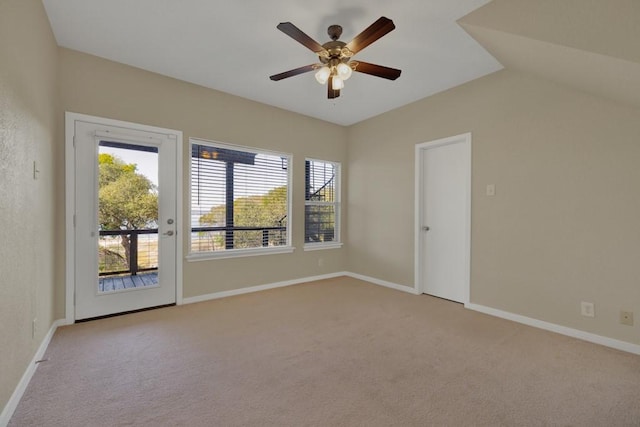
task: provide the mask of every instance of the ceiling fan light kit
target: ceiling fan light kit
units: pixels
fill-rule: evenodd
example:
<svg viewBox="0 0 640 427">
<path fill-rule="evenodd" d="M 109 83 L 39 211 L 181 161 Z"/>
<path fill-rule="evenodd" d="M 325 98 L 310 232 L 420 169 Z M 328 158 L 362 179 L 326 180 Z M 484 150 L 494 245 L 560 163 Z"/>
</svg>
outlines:
<svg viewBox="0 0 640 427">
<path fill-rule="evenodd" d="M 347 44 L 338 40 L 342 32 L 342 27 L 338 25 L 331 25 L 327 31 L 331 41 L 321 45 L 303 32 L 290 22 L 280 23 L 277 28 L 315 53 L 318 57 L 320 62 L 270 76 L 270 79 L 275 81 L 316 70 L 315 77 L 319 84 L 328 85 L 328 98 L 333 99 L 340 96 L 340 90 L 344 88 L 344 82 L 349 79 L 354 71 L 392 80 L 396 79 L 402 74 L 400 70 L 360 61 L 355 61 L 351 59 L 354 55 L 369 45 L 396 28 L 393 21 L 385 17 L 381 17 Z"/>
<path fill-rule="evenodd" d="M 323 66 L 325 67 L 322 67 L 316 72 L 315 77 L 318 82 L 318 83 L 323 84 L 327 83 L 328 80 L 331 75 L 331 71 L 329 67 Z"/>
</svg>

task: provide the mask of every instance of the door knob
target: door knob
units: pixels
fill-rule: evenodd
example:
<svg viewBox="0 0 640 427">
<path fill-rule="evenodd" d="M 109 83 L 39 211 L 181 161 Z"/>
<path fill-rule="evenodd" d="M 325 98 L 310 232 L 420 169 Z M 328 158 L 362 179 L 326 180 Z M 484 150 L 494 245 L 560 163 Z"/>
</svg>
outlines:
<svg viewBox="0 0 640 427">
<path fill-rule="evenodd" d="M 430 227 L 428 226 L 423 226 L 422 229 L 424 231 L 429 231 L 430 229 Z"/>
<path fill-rule="evenodd" d="M 162 234 L 168 236 L 172 236 L 174 235 L 174 231 L 172 230 L 170 230 Z"/>
</svg>

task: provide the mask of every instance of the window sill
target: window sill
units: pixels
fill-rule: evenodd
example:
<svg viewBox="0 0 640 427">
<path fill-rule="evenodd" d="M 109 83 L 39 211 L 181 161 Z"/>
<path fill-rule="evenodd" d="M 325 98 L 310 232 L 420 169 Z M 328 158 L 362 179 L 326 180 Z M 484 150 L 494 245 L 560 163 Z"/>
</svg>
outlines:
<svg viewBox="0 0 640 427">
<path fill-rule="evenodd" d="M 263 248 L 226 250 L 215 252 L 192 253 L 186 256 L 186 260 L 189 262 L 194 262 L 218 259 L 222 259 L 269 255 L 291 253 L 296 249 L 291 246 L 285 246 L 283 247 Z"/>
<path fill-rule="evenodd" d="M 327 243 L 313 243 L 305 244 L 303 250 L 306 251 L 312 251 L 330 249 L 337 249 L 342 247 L 344 243 L 338 242 L 329 242 Z"/>
</svg>

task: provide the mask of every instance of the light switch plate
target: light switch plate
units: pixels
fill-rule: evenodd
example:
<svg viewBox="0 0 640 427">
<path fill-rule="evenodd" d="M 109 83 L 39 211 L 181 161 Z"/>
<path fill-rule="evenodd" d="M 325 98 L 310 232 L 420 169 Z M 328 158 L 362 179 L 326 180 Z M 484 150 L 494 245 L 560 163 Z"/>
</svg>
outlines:
<svg viewBox="0 0 640 427">
<path fill-rule="evenodd" d="M 486 195 L 489 196 L 495 196 L 495 184 L 488 184 L 486 187 Z"/>
</svg>

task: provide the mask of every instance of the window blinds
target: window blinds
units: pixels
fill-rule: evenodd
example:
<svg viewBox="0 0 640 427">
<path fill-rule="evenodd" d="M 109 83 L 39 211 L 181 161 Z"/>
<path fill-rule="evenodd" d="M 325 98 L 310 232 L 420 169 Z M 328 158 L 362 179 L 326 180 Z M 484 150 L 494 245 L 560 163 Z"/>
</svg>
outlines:
<svg viewBox="0 0 640 427">
<path fill-rule="evenodd" d="M 204 143 L 192 143 L 191 156 L 191 252 L 201 252 L 289 245 L 287 231 L 289 199 L 289 168 L 290 156 L 218 144 Z"/>
</svg>

